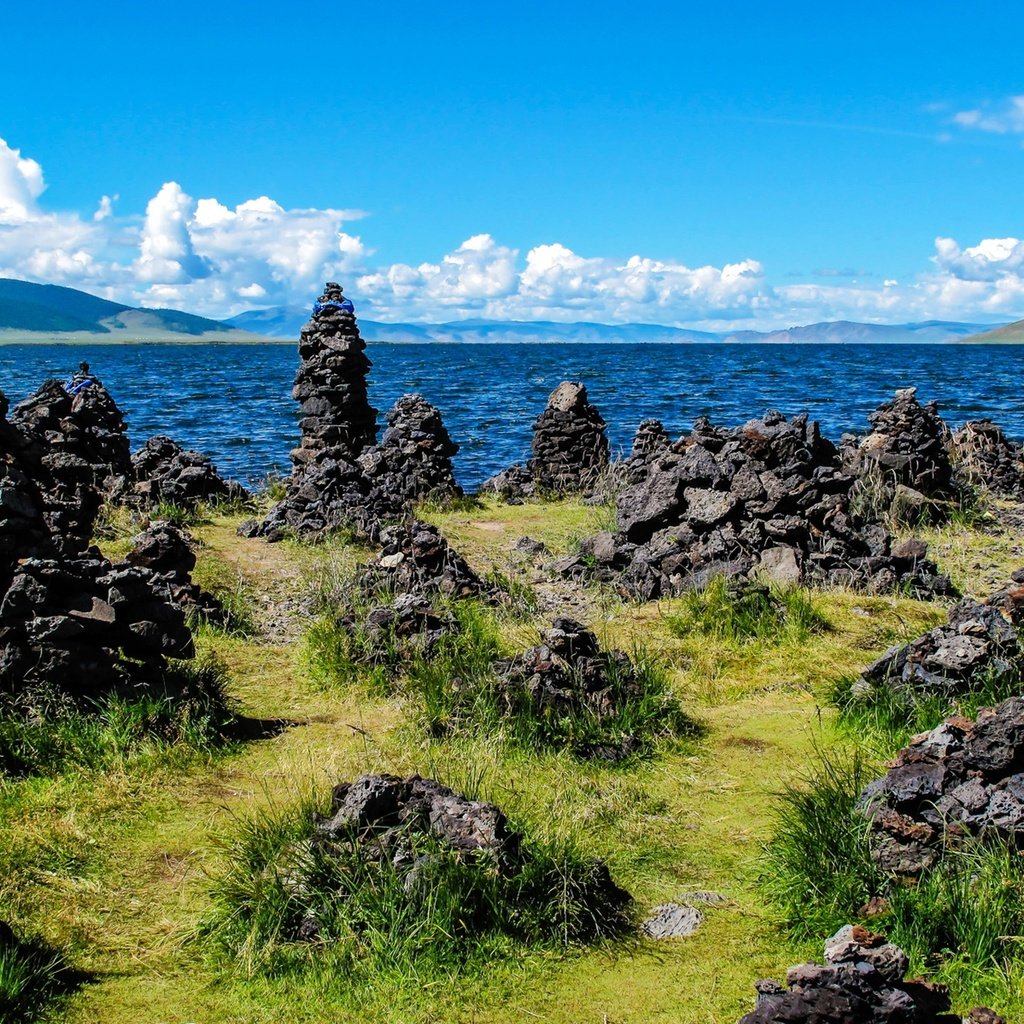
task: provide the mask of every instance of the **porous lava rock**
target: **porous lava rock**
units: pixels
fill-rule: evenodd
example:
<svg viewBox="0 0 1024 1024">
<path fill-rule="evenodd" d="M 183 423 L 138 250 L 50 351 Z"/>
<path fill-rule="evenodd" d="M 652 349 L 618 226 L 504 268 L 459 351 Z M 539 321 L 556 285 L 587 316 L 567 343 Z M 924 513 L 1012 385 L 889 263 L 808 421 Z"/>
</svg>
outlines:
<svg viewBox="0 0 1024 1024">
<path fill-rule="evenodd" d="M 947 499 L 953 495 L 953 469 L 948 448 L 949 430 L 941 418 L 935 401 L 921 405 L 916 396 L 916 387 L 897 390 L 893 399 L 884 403 L 868 416 L 871 433 L 860 439 L 847 436 L 843 437 L 843 457 L 845 468 L 868 487 L 884 491 L 884 501 L 891 505 L 899 486 L 914 492 L 904 500 L 914 501 L 914 493 L 927 499 Z"/>
<path fill-rule="evenodd" d="M 450 614 L 438 608 L 431 595 L 414 592 L 405 592 L 397 595 L 389 601 L 372 607 L 364 614 L 350 612 L 337 618 L 337 623 L 348 635 L 352 641 L 350 649 L 355 658 L 365 664 L 395 666 L 403 663 L 412 657 L 429 655 L 443 637 L 457 629 L 457 623 Z"/>
<path fill-rule="evenodd" d="M 387 426 L 382 435 L 380 444 L 366 449 L 358 458 L 358 464 L 375 486 L 391 497 L 412 503 L 424 499 L 447 501 L 462 495 L 462 489 L 456 483 L 451 459 L 460 448 L 452 441 L 438 410 L 417 393 L 402 396 L 386 415 Z"/>
<path fill-rule="evenodd" d="M 1022 659 L 1018 630 L 1024 623 L 1024 588 L 1015 587 L 995 594 L 985 602 L 964 599 L 948 612 L 948 621 L 906 644 L 894 646 L 865 670 L 853 687 L 853 698 L 866 698 L 886 687 L 908 696 L 931 694 L 952 697 L 969 689 L 983 678 L 994 682 L 1020 672 Z"/>
<path fill-rule="evenodd" d="M 377 538 L 383 551 L 367 565 L 362 584 L 368 592 L 403 593 L 439 593 L 453 597 L 469 597 L 486 593 L 489 589 L 460 554 L 452 548 L 437 528 L 412 517 L 408 517 L 400 523 L 383 528 Z"/>
<path fill-rule="evenodd" d="M 732 577 L 760 574 L 789 583 L 800 581 L 887 591 L 900 587 L 922 595 L 951 593 L 949 580 L 940 575 L 920 542 L 896 544 L 883 524 L 863 520 L 851 507 L 852 478 L 842 471 L 837 450 L 804 414 L 791 419 L 772 411 L 733 430 L 717 428 L 704 418 L 697 419 L 691 433 L 652 459 L 642 480 L 623 489 L 616 499 L 618 534 L 604 538 L 600 555 L 579 555 L 578 564 L 561 566 L 571 574 L 595 560 L 599 577 L 615 583 L 625 596 L 645 600 L 701 588 L 717 574 Z"/>
<path fill-rule="evenodd" d="M 131 457 L 132 481 L 128 499 L 148 509 L 163 503 L 170 504 L 185 508 L 194 508 L 198 503 L 225 499 L 246 498 L 246 492 L 239 484 L 222 479 L 210 458 L 196 451 L 184 449 L 169 437 L 159 434 L 151 438 Z"/>
<path fill-rule="evenodd" d="M 519 504 L 535 495 L 536 489 L 533 475 L 528 466 L 517 463 L 485 480 L 480 486 L 477 492 L 483 495 L 494 495 L 509 504 Z"/>
<path fill-rule="evenodd" d="M 541 643 L 495 665 L 497 688 L 509 713 L 519 710 L 525 694 L 529 713 L 536 718 L 562 718 L 589 715 L 598 720 L 609 720 L 620 714 L 626 702 L 643 697 L 643 692 L 635 667 L 626 653 L 620 650 L 603 651 L 595 634 L 576 620 L 559 616 L 540 635 Z M 644 745 L 641 737 L 624 735 L 607 744 L 576 751 L 581 754 L 617 760 L 637 752 Z"/>
<path fill-rule="evenodd" d="M 188 532 L 162 520 L 151 524 L 141 533 L 132 539 L 132 548 L 125 557 L 125 563 L 148 570 L 152 573 L 169 600 L 189 614 L 198 614 L 207 621 L 217 623 L 223 619 L 223 607 L 213 595 L 203 590 L 194 582 L 191 575 L 196 565 L 195 542 Z"/>
<path fill-rule="evenodd" d="M 955 468 L 971 485 L 984 487 L 996 495 L 1024 501 L 1024 449 L 1008 439 L 1002 429 L 989 419 L 968 422 L 953 433 L 950 442 L 951 454 Z"/>
<path fill-rule="evenodd" d="M 869 840 L 873 859 L 885 871 L 902 876 L 914 876 L 933 865 L 944 847 L 954 846 L 966 836 L 999 836 L 1020 847 L 1024 838 L 1024 697 L 1012 697 L 993 707 L 982 709 L 974 722 L 958 716 L 948 718 L 936 728 L 913 739 L 891 763 L 885 775 L 865 788 L 858 804 L 871 823 Z"/>
<path fill-rule="evenodd" d="M 136 680 L 152 680 L 161 670 L 167 658 L 191 658 L 195 650 L 183 611 L 168 599 L 165 587 L 153 571 L 129 565 L 114 565 L 94 552 L 77 558 L 27 559 L 20 563 L 0 603 L 0 689 L 26 705 L 36 707 L 41 695 L 56 694 L 71 699 L 92 698 Z"/>
<path fill-rule="evenodd" d="M 504 883 L 521 876 L 531 860 L 522 836 L 511 828 L 504 813 L 494 804 L 467 798 L 439 782 L 416 775 L 405 778 L 375 773 L 335 787 L 327 816 L 317 822 L 310 844 L 311 857 L 322 865 L 337 860 L 348 866 L 354 852 L 366 865 L 386 865 L 388 871 L 397 871 L 407 896 L 431 884 L 432 873 L 441 858 L 451 858 L 471 869 L 475 868 L 498 880 L 505 900 L 528 899 L 516 884 L 504 888 Z M 590 909 L 592 922 L 621 918 L 631 896 L 615 884 L 603 862 L 594 860 L 584 876 L 573 880 L 575 902 Z M 330 914 L 329 906 L 312 906 L 297 925 L 297 937 L 323 939 L 322 920 Z M 464 921 L 471 929 L 475 915 L 468 901 Z M 509 904 L 504 912 L 515 913 L 521 909 Z M 473 896 L 467 888 L 467 901 Z"/>
<path fill-rule="evenodd" d="M 900 948 L 862 927 L 847 925 L 825 942 L 824 964 L 811 963 L 789 968 L 785 987 L 772 980 L 761 980 L 754 985 L 758 994 L 756 1009 L 741 1018 L 739 1024 L 912 1024 L 960 1024 L 963 1019 L 949 1012 L 951 1004 L 947 986 L 916 979 L 906 979 L 910 959 Z M 990 1011 L 978 1009 L 966 1021 L 988 1020 L 1004 1024 Z"/>
<path fill-rule="evenodd" d="M 639 424 L 633 440 L 630 458 L 648 461 L 671 446 L 671 441 L 661 421 L 656 419 L 646 419 Z"/>
<path fill-rule="evenodd" d="M 11 410 L 9 420 L 20 439 L 19 461 L 30 476 L 43 502 L 43 515 L 52 543 L 63 553 L 78 553 L 88 546 L 94 521 L 105 497 L 115 490 L 122 489 L 131 473 L 130 450 L 123 416 L 109 392 L 98 379 L 90 375 L 88 384 L 72 396 L 58 380 L 47 380 L 34 394 Z"/>
</svg>

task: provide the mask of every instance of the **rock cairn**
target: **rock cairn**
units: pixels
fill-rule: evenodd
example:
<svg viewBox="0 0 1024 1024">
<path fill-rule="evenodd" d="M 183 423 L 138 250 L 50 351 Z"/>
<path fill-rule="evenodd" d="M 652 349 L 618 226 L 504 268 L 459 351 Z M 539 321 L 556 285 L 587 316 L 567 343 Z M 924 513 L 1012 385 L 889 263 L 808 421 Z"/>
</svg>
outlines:
<svg viewBox="0 0 1024 1024">
<path fill-rule="evenodd" d="M 853 688 L 853 697 L 868 697 L 884 687 L 906 695 L 935 694 L 951 697 L 969 690 L 983 677 L 993 681 L 1020 672 L 1022 653 L 1017 630 L 1024 624 L 1024 588 L 1015 588 L 997 593 L 984 603 L 965 599 L 949 610 L 947 622 L 925 633 L 908 644 L 893 647 L 866 669 Z"/>
<path fill-rule="evenodd" d="M 646 419 L 640 423 L 634 437 L 630 458 L 647 462 L 670 446 L 671 441 L 661 421 L 656 419 Z"/>
<path fill-rule="evenodd" d="M 365 450 L 356 461 L 377 488 L 393 498 L 410 503 L 425 499 L 445 501 L 462 495 L 462 490 L 456 483 L 451 459 L 460 448 L 452 441 L 438 410 L 417 393 L 402 397 L 386 415 L 387 426 L 378 445 Z"/>
<path fill-rule="evenodd" d="M 863 481 L 862 486 L 879 491 L 890 506 L 895 499 L 909 506 L 919 506 L 922 499 L 948 499 L 953 493 L 953 471 L 948 448 L 949 430 L 939 415 L 936 402 L 921 405 L 916 396 L 916 387 L 896 390 L 894 398 L 878 407 L 868 418 L 872 429 L 868 435 L 860 439 L 846 435 L 842 440 L 844 466 L 849 472 Z"/>
<path fill-rule="evenodd" d="M 401 593 L 389 602 L 373 607 L 364 617 L 351 612 L 341 617 L 337 622 L 353 639 L 358 638 L 358 659 L 367 664 L 397 666 L 418 655 L 429 655 L 443 637 L 457 630 L 457 624 L 451 615 L 438 610 L 427 595 L 420 593 Z"/>
<path fill-rule="evenodd" d="M 532 717 L 556 719 L 588 715 L 604 722 L 619 715 L 626 703 L 643 695 L 635 668 L 627 654 L 620 650 L 602 651 L 594 633 L 577 621 L 565 616 L 553 619 L 551 628 L 541 631 L 540 644 L 496 664 L 497 686 L 509 714 L 521 710 L 524 695 Z M 640 737 L 625 735 L 607 744 L 575 752 L 616 761 L 639 751 L 643 745 Z"/>
<path fill-rule="evenodd" d="M 1020 845 L 1024 839 L 1024 698 L 1014 697 L 981 711 L 974 722 L 960 717 L 950 717 L 933 730 L 917 737 L 896 756 L 885 776 L 865 788 L 859 805 L 871 823 L 870 844 L 872 857 L 880 868 L 898 876 L 914 876 L 932 866 L 945 846 L 967 836 L 998 835 Z"/>
<path fill-rule="evenodd" d="M 527 467 L 517 464 L 489 479 L 480 488 L 481 493 L 490 493 L 515 502 L 537 495 L 554 496 L 588 491 L 596 485 L 609 464 L 609 446 L 605 432 L 606 425 L 597 408 L 590 404 L 585 386 L 580 382 L 564 381 L 550 394 L 546 407 L 533 425 L 532 457 Z"/>
<path fill-rule="evenodd" d="M 158 680 L 168 658 L 191 658 L 194 645 L 182 609 L 169 600 L 166 584 L 150 569 L 126 564 L 114 565 L 89 544 L 104 493 L 130 471 L 128 445 L 119 411 L 102 385 L 83 368 L 73 396 L 55 382 L 48 382 L 7 420 L 8 401 L 0 394 L 0 693 L 28 712 L 39 713 L 54 705 L 92 698 L 113 688 L 151 684 Z"/>
<path fill-rule="evenodd" d="M 841 470 L 837 450 L 803 414 L 789 419 L 774 411 L 733 430 L 720 429 L 701 417 L 690 434 L 654 458 L 641 481 L 625 488 L 616 499 L 619 533 L 603 537 L 601 552 L 560 568 L 571 575 L 596 558 L 598 575 L 616 583 L 624 595 L 645 600 L 700 588 L 716 575 L 738 576 L 761 573 L 787 582 L 814 582 L 882 591 L 903 587 L 924 595 L 951 593 L 949 580 L 939 575 L 921 543 L 896 544 L 882 524 L 865 522 L 851 509 L 850 494 L 854 480 Z"/>
<path fill-rule="evenodd" d="M 989 419 L 967 422 L 952 434 L 950 443 L 952 460 L 957 471 L 963 475 L 970 484 L 986 488 L 996 495 L 1011 498 L 1019 501 L 1024 500 L 1024 448 L 1009 441 L 1002 429 Z"/>
<path fill-rule="evenodd" d="M 811 963 L 789 968 L 785 987 L 772 980 L 756 982 L 757 1002 L 755 1010 L 741 1018 L 740 1024 L 927 1024 L 1006 1024 L 990 1010 L 977 1008 L 966 1019 L 950 1014 L 951 1001 L 946 986 L 906 977 L 910 960 L 900 948 L 860 926 L 846 925 L 825 942 L 823 964 Z"/>
<path fill-rule="evenodd" d="M 399 871 L 406 894 L 413 895 L 420 887 L 432 885 L 432 870 L 438 866 L 438 853 L 446 853 L 471 869 L 480 869 L 502 884 L 522 874 L 530 859 L 521 835 L 512 829 L 502 811 L 493 804 L 471 800 L 436 781 L 415 775 L 404 779 L 388 775 L 366 775 L 335 787 L 328 816 L 317 824 L 310 845 L 310 860 L 328 864 L 337 859 L 343 866 L 351 859 L 353 846 L 363 861 Z M 631 897 L 615 884 L 603 862 L 593 861 L 585 878 L 575 879 L 575 902 L 594 909 L 594 920 L 620 918 Z M 321 939 L 322 920 L 330 915 L 330 906 L 310 906 L 299 924 L 297 938 Z M 523 899 L 515 885 L 506 892 L 509 899 Z M 473 913 L 467 913 L 467 923 L 473 922 Z"/>
<path fill-rule="evenodd" d="M 190 615 L 198 615 L 210 622 L 220 622 L 223 617 L 223 608 L 217 599 L 194 583 L 191 575 L 196 565 L 194 541 L 187 532 L 163 521 L 156 521 L 132 540 L 133 547 L 124 559 L 128 564 L 148 570 L 153 573 L 161 589 L 172 603 Z"/>
<path fill-rule="evenodd" d="M 90 384 L 72 395 L 56 380 L 47 381 L 30 397 L 11 409 L 10 422 L 19 435 L 22 461 L 32 464 L 31 475 L 43 501 L 43 513 L 52 541 L 62 550 L 69 552 L 81 550 L 90 540 L 93 523 L 105 496 L 115 490 L 122 489 L 131 472 L 130 451 L 123 416 L 110 394 L 98 379 L 90 376 Z"/>
<path fill-rule="evenodd" d="M 164 503 L 192 509 L 200 502 L 247 497 L 244 489 L 238 484 L 224 480 L 208 457 L 196 451 L 184 449 L 169 437 L 159 435 L 151 438 L 131 457 L 132 471 L 128 499 L 149 509 Z"/>
<path fill-rule="evenodd" d="M 382 553 L 367 565 L 363 583 L 368 591 L 392 594 L 408 594 L 439 593 L 454 597 L 467 597 L 481 595 L 489 589 L 462 557 L 449 544 L 437 528 L 412 517 L 400 524 L 384 528 L 379 534 Z"/>
</svg>

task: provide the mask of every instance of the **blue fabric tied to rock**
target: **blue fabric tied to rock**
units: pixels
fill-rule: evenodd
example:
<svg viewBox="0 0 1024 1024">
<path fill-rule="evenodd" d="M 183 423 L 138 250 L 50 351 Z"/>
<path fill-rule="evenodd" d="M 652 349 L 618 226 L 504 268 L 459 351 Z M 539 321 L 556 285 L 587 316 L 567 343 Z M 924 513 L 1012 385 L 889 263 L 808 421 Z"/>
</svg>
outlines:
<svg viewBox="0 0 1024 1024">
<path fill-rule="evenodd" d="M 64 388 L 67 393 L 73 396 L 93 385 L 93 380 L 88 377 L 83 378 L 72 378 L 64 384 Z"/>
<path fill-rule="evenodd" d="M 314 316 L 326 309 L 333 308 L 352 313 L 354 314 L 354 305 L 349 299 L 343 299 L 340 301 L 315 302 L 313 308 L 313 314 Z"/>
</svg>

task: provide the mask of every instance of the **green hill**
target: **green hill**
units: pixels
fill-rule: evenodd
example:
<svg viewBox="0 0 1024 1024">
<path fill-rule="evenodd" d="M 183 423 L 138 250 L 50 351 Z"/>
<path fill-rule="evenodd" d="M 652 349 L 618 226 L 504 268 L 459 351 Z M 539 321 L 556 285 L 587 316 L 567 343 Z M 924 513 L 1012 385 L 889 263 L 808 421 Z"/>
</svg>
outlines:
<svg viewBox="0 0 1024 1024">
<path fill-rule="evenodd" d="M 1024 343 L 1024 319 L 1009 324 L 999 328 L 971 336 L 963 340 L 972 343 L 988 343 L 1017 344 Z"/>
</svg>

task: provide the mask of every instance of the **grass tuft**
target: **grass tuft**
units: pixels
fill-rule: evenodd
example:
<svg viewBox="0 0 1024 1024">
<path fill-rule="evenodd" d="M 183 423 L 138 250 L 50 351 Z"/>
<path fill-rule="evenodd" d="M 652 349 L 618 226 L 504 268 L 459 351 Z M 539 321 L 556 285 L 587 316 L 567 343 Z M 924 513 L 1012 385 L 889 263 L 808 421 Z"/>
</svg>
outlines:
<svg viewBox="0 0 1024 1024">
<path fill-rule="evenodd" d="M 8 926 L 0 922 L 0 1019 L 7 1024 L 27 1024 L 40 1019 L 54 999 L 71 991 L 80 983 L 81 978 L 67 966 L 62 955 L 39 941 L 26 941 L 18 939 Z"/>
</svg>

